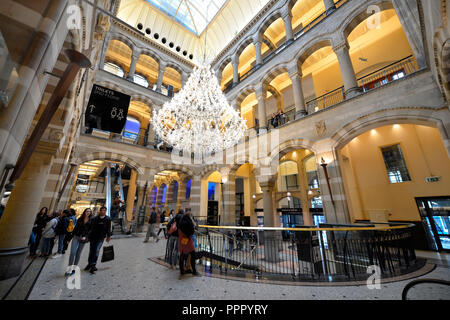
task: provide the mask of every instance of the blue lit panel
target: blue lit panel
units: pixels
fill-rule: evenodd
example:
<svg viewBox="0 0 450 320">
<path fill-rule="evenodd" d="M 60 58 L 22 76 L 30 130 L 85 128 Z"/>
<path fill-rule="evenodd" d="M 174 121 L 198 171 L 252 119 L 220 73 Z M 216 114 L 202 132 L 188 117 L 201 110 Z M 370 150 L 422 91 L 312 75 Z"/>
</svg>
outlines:
<svg viewBox="0 0 450 320">
<path fill-rule="evenodd" d="M 186 28 L 195 34 L 200 35 L 225 3 L 227 0 L 147 0 L 147 2 L 172 18 L 181 24 Z"/>
</svg>

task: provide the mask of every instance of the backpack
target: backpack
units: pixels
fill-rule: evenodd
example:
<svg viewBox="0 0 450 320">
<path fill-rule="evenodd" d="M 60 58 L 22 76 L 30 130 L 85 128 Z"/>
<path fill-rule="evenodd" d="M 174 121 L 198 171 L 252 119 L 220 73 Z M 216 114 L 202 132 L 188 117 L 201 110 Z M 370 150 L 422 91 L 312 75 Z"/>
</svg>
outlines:
<svg viewBox="0 0 450 320">
<path fill-rule="evenodd" d="M 69 234 L 70 233 L 74 230 L 74 224 L 73 219 L 69 219 L 69 222 L 66 230 Z"/>
<path fill-rule="evenodd" d="M 190 217 L 186 215 L 184 215 L 181 219 L 180 221 L 179 228 L 183 233 L 186 237 L 191 237 L 194 233 L 194 225 Z"/>
<path fill-rule="evenodd" d="M 64 229 L 64 222 L 62 218 L 60 216 L 56 225 L 56 226 L 53 227 L 55 234 L 58 235 L 64 234 L 65 230 Z"/>
</svg>

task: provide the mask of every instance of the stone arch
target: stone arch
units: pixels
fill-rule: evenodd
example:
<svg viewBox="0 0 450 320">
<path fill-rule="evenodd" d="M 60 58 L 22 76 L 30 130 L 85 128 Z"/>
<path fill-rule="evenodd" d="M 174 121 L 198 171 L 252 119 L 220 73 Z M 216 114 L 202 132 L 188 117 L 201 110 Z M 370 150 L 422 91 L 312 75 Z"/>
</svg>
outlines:
<svg viewBox="0 0 450 320">
<path fill-rule="evenodd" d="M 123 34 L 114 32 L 115 33 L 111 33 L 109 39 L 108 44 L 108 48 L 112 40 L 120 41 L 121 42 L 125 44 L 133 51 L 133 48 L 137 48 L 137 47 L 133 40 L 124 35 Z"/>
<path fill-rule="evenodd" d="M 166 63 L 166 68 L 168 67 L 173 69 L 177 71 L 180 75 L 180 77 L 182 76 L 183 72 L 183 70 L 176 64 L 171 62 L 167 62 L 169 63 Z"/>
<path fill-rule="evenodd" d="M 346 124 L 339 130 L 334 133 L 331 137 L 333 141 L 332 149 L 339 149 L 347 144 L 354 138 L 369 130 L 379 127 L 392 124 L 412 124 L 423 125 L 438 128 L 448 152 L 450 152 L 450 139 L 449 134 L 446 129 L 444 120 L 437 115 L 433 115 L 433 109 L 424 107 L 400 107 L 400 108 L 380 110 L 364 116 L 362 116 Z"/>
<path fill-rule="evenodd" d="M 327 34 L 325 37 L 316 38 L 311 41 L 307 44 L 303 50 L 301 50 L 295 58 L 295 61 L 297 61 L 297 65 L 301 68 L 301 66 L 308 58 L 310 56 L 315 52 L 318 50 L 328 46 L 332 47 L 333 43 L 331 39 L 330 39 Z"/>
<path fill-rule="evenodd" d="M 95 153 L 85 154 L 73 160 L 78 166 L 86 162 L 94 160 L 118 161 L 124 163 L 133 169 L 137 172 L 139 176 L 144 175 L 144 168 L 141 164 L 137 162 L 125 155 L 117 153 L 111 152 L 93 152 Z"/>
<path fill-rule="evenodd" d="M 338 33 L 344 36 L 344 39 L 347 39 L 350 33 L 362 22 L 374 14 L 372 12 L 367 10 L 367 4 L 362 3 L 362 5 L 356 9 L 346 17 L 342 23 Z M 389 10 L 394 8 L 392 2 L 392 1 L 383 0 L 371 3 L 371 5 L 375 5 L 379 7 L 381 11 Z"/>
<path fill-rule="evenodd" d="M 239 108 L 241 104 L 246 97 L 251 94 L 255 92 L 255 89 L 250 85 L 242 90 L 239 94 L 236 99 L 236 103 Z"/>
<path fill-rule="evenodd" d="M 235 53 L 235 55 L 240 56 L 242 52 L 246 49 L 248 45 L 253 44 L 253 37 L 250 37 L 240 43 L 238 48 L 237 49 Z"/>
<path fill-rule="evenodd" d="M 288 153 L 300 149 L 307 149 L 317 153 L 313 143 L 311 141 L 304 139 L 291 139 L 293 140 L 284 141 L 278 146 L 273 149 L 270 154 L 270 160 L 271 168 L 277 170 L 279 161 L 280 157 L 281 158 Z"/>
<path fill-rule="evenodd" d="M 216 171 L 220 171 L 222 167 L 216 164 L 211 164 L 213 165 L 208 165 L 203 168 L 200 173 L 200 178 L 203 179 L 207 178 L 210 174 Z"/>
<path fill-rule="evenodd" d="M 282 18 L 281 12 L 279 11 L 275 11 L 275 12 L 264 20 L 259 26 L 257 30 L 261 37 L 262 37 L 269 26 L 275 21 L 280 18 Z"/>
<path fill-rule="evenodd" d="M 277 102 L 277 109 L 278 111 L 283 110 L 284 106 L 283 101 L 283 96 L 281 92 L 271 85 L 268 85 L 267 87 L 267 91 L 271 93 L 273 95 Z"/>
<path fill-rule="evenodd" d="M 194 176 L 194 172 L 189 168 L 186 166 L 181 165 L 177 164 L 173 164 L 169 163 L 170 164 L 164 164 L 159 166 L 157 170 L 157 172 L 160 172 L 166 170 L 178 171 L 183 173 L 190 177 L 192 177 Z"/>
<path fill-rule="evenodd" d="M 288 69 L 287 66 L 281 65 L 277 65 L 266 73 L 261 82 L 264 89 L 267 90 L 268 86 L 269 86 L 270 82 L 278 76 L 284 73 L 288 73 Z"/>
<path fill-rule="evenodd" d="M 158 65 L 160 64 L 161 60 L 161 59 L 158 54 L 157 54 L 153 51 L 147 48 L 143 48 L 145 49 L 141 49 L 140 54 L 141 55 L 145 55 L 150 57 L 156 61 Z"/>
<path fill-rule="evenodd" d="M 222 73 L 226 66 L 230 63 L 232 63 L 232 55 L 228 56 L 222 60 L 219 64 L 218 73 Z"/>
</svg>

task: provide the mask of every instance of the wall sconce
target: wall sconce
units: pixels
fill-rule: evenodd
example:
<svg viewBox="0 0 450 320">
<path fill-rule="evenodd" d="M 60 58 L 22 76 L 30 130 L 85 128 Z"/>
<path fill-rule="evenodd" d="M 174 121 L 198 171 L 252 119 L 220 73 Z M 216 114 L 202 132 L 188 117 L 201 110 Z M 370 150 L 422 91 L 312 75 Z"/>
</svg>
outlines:
<svg viewBox="0 0 450 320">
<path fill-rule="evenodd" d="M 252 198 L 255 199 L 256 197 L 255 193 L 254 195 L 253 193 Z"/>
<path fill-rule="evenodd" d="M 333 196 L 332 195 L 332 191 L 330 185 L 329 178 L 327 170 L 327 164 L 323 158 L 322 156 L 321 160 L 321 164 L 320 164 L 323 168 L 325 175 L 328 187 L 330 194 L 330 196 L 333 206 L 335 205 L 334 202 Z"/>
</svg>

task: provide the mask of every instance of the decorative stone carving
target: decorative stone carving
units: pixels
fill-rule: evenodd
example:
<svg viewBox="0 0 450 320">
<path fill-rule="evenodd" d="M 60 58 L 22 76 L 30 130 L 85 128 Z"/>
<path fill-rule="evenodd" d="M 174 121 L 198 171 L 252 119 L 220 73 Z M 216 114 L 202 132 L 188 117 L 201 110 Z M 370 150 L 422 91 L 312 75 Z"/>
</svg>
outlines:
<svg viewBox="0 0 450 320">
<path fill-rule="evenodd" d="M 98 21 L 96 27 L 95 26 L 94 39 L 97 40 L 104 40 L 106 34 L 109 30 L 111 26 L 110 18 L 108 16 L 104 15 L 100 12 L 98 16 Z"/>
<path fill-rule="evenodd" d="M 318 136 L 322 136 L 323 135 L 326 133 L 326 125 L 324 120 L 318 122 L 316 122 L 315 125 L 316 132 Z"/>
</svg>

